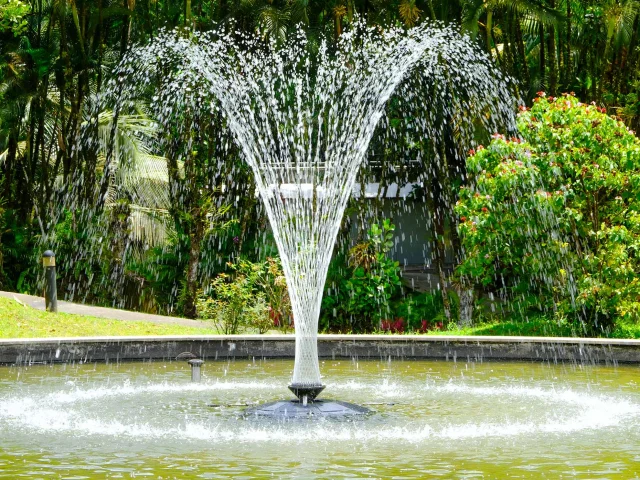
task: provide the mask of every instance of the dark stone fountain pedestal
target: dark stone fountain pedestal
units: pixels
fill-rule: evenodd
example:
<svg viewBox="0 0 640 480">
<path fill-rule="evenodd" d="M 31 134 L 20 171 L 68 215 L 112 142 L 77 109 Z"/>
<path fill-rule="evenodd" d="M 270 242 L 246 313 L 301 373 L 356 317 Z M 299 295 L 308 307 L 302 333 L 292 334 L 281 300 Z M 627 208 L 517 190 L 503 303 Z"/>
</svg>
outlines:
<svg viewBox="0 0 640 480">
<path fill-rule="evenodd" d="M 307 397 L 307 401 L 312 401 L 325 389 L 325 385 L 320 384 L 316 385 L 290 384 L 288 387 L 291 392 L 298 397 L 299 400 L 304 403 L 304 397 Z"/>
<path fill-rule="evenodd" d="M 329 417 L 344 417 L 364 415 L 371 411 L 367 408 L 346 402 L 330 400 L 318 400 L 308 401 L 306 406 L 299 400 L 292 400 L 288 401 L 278 401 L 265 404 L 245 410 L 245 415 L 250 416 L 288 418 Z"/>
<path fill-rule="evenodd" d="M 295 400 L 287 400 L 273 402 L 257 406 L 246 410 L 245 415 L 252 416 L 286 418 L 325 417 L 347 417 L 357 415 L 363 415 L 371 412 L 367 408 L 346 402 L 330 400 L 319 400 L 315 398 L 323 391 L 326 385 L 318 384 L 314 385 L 310 384 L 290 384 L 288 388 L 299 398 Z"/>
</svg>

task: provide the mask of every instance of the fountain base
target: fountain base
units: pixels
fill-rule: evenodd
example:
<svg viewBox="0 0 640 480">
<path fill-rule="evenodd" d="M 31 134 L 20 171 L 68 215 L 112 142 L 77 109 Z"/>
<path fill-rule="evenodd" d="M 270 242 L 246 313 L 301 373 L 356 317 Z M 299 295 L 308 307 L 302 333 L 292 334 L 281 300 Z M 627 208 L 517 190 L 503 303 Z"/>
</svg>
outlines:
<svg viewBox="0 0 640 480">
<path fill-rule="evenodd" d="M 275 417 L 280 418 L 332 417 L 347 417 L 367 414 L 371 411 L 364 407 L 346 402 L 329 400 L 309 400 L 305 406 L 301 400 L 289 400 L 272 402 L 245 410 L 245 416 Z"/>
</svg>

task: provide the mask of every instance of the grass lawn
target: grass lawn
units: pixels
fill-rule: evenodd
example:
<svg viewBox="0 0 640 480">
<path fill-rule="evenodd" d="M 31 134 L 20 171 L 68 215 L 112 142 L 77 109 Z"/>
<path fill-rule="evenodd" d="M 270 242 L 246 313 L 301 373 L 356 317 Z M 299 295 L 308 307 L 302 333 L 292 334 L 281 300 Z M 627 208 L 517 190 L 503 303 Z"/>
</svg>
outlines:
<svg viewBox="0 0 640 480">
<path fill-rule="evenodd" d="M 214 328 L 198 328 L 175 325 L 162 325 L 141 321 L 124 321 L 64 313 L 51 313 L 24 306 L 12 299 L 0 297 L 0 338 L 70 337 L 95 336 L 133 336 L 156 335 L 203 335 L 220 333 Z M 555 320 L 542 317 L 533 317 L 525 322 L 521 321 L 507 320 L 482 324 L 460 329 L 455 328 L 428 332 L 427 335 L 467 335 L 514 336 L 585 337 L 585 333 L 567 323 L 558 324 Z M 611 338 L 640 338 L 640 325 L 632 324 L 618 324 L 613 331 L 599 336 Z M 268 333 L 282 333 L 281 331 L 273 330 Z"/>
<path fill-rule="evenodd" d="M 131 336 L 154 335 L 195 335 L 214 334 L 218 333 L 215 328 L 208 329 L 182 326 L 178 325 L 162 325 L 140 321 L 123 321 L 87 316 L 62 313 L 51 313 L 38 310 L 28 306 L 24 306 L 12 299 L 0 297 L 0 338 L 66 337 L 87 336 Z"/>
<path fill-rule="evenodd" d="M 455 328 L 449 330 L 433 331 L 427 333 L 433 335 L 476 335 L 499 336 L 538 336 L 561 337 L 589 337 L 582 329 L 568 323 L 559 323 L 553 319 L 542 317 L 533 317 L 526 321 L 503 320 L 505 321 L 487 323 L 459 329 Z M 597 336 L 604 338 L 623 338 L 636 339 L 640 338 L 640 325 L 620 323 L 611 331 L 603 333 Z"/>
</svg>

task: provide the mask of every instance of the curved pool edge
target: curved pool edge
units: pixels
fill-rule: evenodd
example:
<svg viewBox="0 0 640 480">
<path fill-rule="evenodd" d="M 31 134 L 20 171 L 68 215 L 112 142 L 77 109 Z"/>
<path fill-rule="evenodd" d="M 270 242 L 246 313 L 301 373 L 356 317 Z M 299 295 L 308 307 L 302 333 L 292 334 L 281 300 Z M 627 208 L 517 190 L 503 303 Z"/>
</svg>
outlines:
<svg viewBox="0 0 640 480">
<path fill-rule="evenodd" d="M 513 360 L 605 364 L 628 363 L 640 364 L 640 340 L 560 337 L 444 336 L 408 335 L 350 335 L 322 334 L 318 337 L 318 351 L 321 359 L 425 359 L 463 361 Z M 31 338 L 21 339 L 0 339 L 0 364 L 22 365 L 40 363 L 51 363 L 171 360 L 181 353 L 188 352 L 209 360 L 226 360 L 254 358 L 289 359 L 295 357 L 294 335 L 205 335 L 114 337 Z"/>
</svg>

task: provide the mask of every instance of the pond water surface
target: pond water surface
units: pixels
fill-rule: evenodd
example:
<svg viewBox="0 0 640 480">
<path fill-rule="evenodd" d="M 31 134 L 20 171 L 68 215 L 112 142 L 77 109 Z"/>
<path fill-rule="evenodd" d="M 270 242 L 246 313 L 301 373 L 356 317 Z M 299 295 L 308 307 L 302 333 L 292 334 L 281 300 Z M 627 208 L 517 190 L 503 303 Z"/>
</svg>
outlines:
<svg viewBox="0 0 640 480">
<path fill-rule="evenodd" d="M 293 361 L 237 361 L 205 363 L 202 383 L 192 384 L 187 363 L 171 362 L 0 367 L 0 478 L 92 478 L 589 478 L 640 478 L 640 366 L 614 366 L 558 365 L 539 363 L 478 363 L 419 361 L 321 361 L 326 389 L 321 397 L 368 405 L 375 412 L 363 418 L 349 420 L 313 419 L 286 421 L 243 416 L 244 404 L 292 398 L 286 387 L 292 371 Z"/>
</svg>

